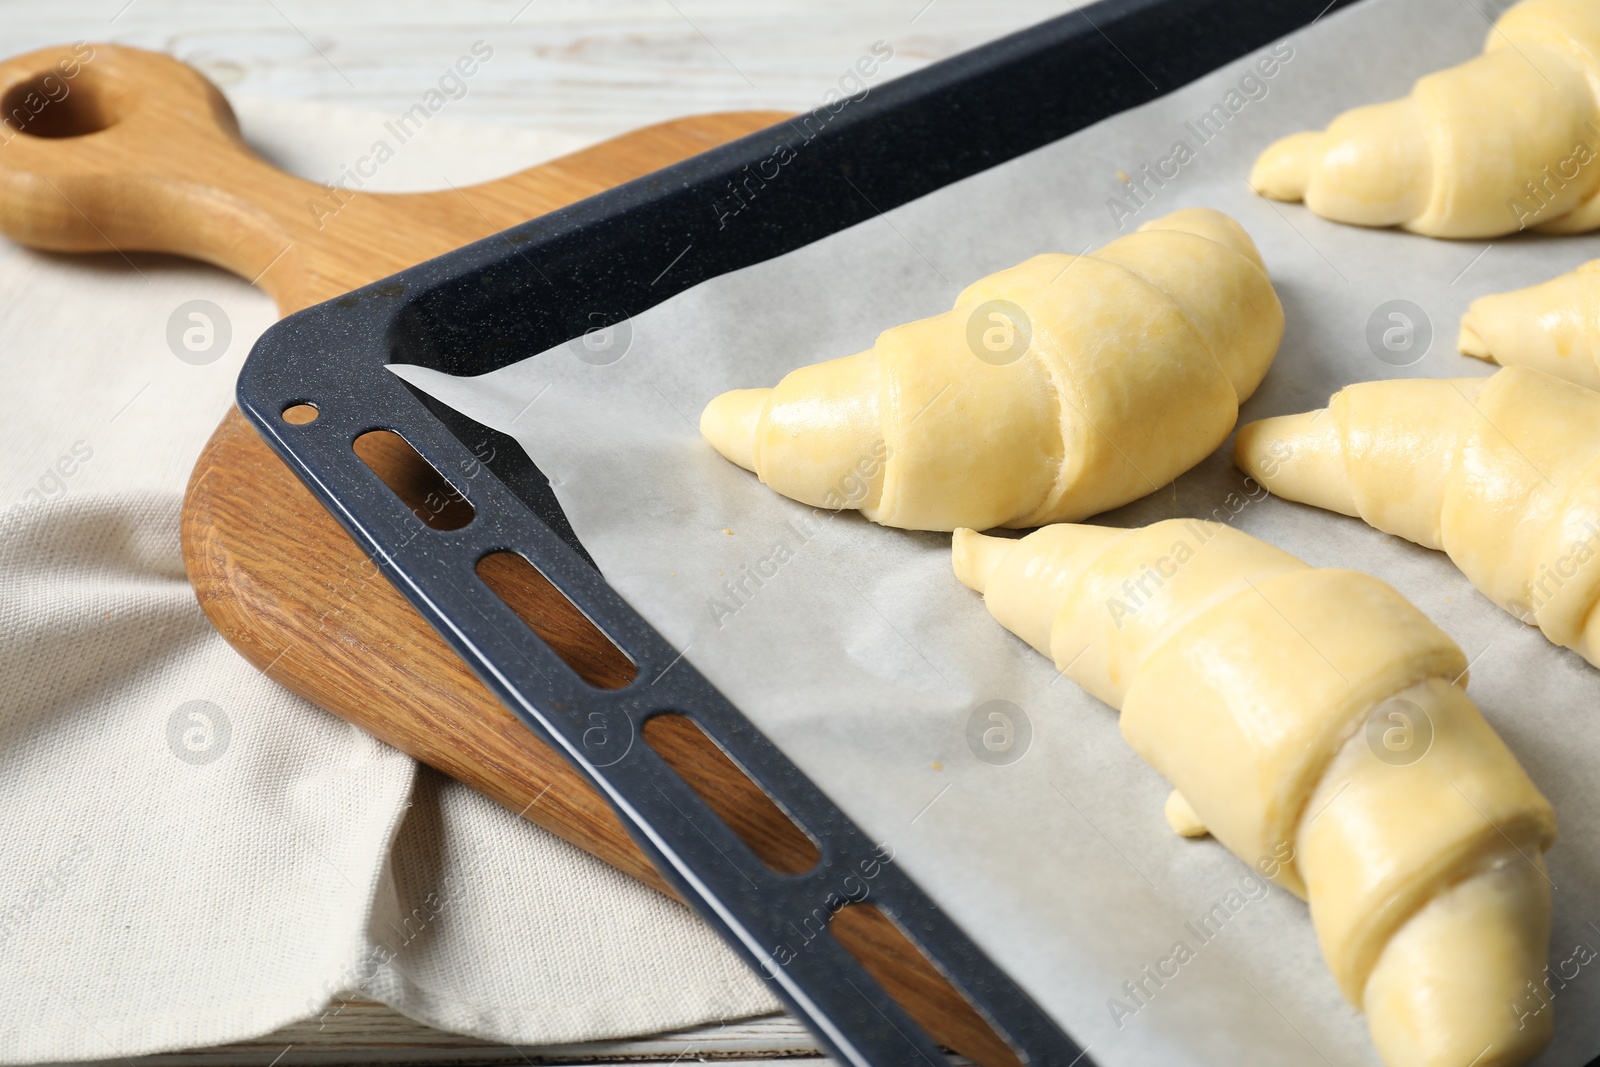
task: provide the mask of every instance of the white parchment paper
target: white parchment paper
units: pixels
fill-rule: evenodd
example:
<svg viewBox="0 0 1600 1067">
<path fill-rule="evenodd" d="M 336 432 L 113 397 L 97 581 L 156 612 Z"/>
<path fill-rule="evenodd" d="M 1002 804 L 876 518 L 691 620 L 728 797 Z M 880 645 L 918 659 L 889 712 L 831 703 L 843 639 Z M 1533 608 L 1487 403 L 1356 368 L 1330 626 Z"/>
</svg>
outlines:
<svg viewBox="0 0 1600 1067">
<path fill-rule="evenodd" d="M 1202 204 L 1232 213 L 1260 245 L 1285 307 L 1288 328 L 1277 360 L 1244 419 L 1309 409 L 1347 382 L 1387 377 L 1483 375 L 1492 368 L 1454 353 L 1457 319 L 1474 296 L 1540 281 L 1600 255 L 1600 237 L 1457 243 L 1340 226 L 1254 196 L 1245 180 L 1255 155 L 1278 135 L 1323 125 L 1344 107 L 1401 96 L 1416 77 L 1479 52 L 1493 11 L 1470 0 L 1367 0 L 1278 44 L 1273 76 L 1261 77 L 1254 55 L 1164 98 L 773 261 L 712 280 L 634 318 L 623 358 L 598 366 L 561 347 L 480 378 L 454 378 L 408 366 L 394 371 L 477 420 L 515 435 L 542 469 L 607 579 L 873 836 L 1104 1065 L 1377 1063 L 1364 1025 L 1324 968 L 1304 905 L 1276 888 L 1266 893 L 1218 843 L 1176 838 L 1161 815 L 1168 785 L 1120 740 L 1115 713 L 1057 676 L 1049 663 L 999 627 L 951 573 L 948 536 L 894 531 L 786 501 L 719 457 L 695 432 L 700 408 L 723 389 L 773 384 L 790 368 L 867 348 L 882 328 L 945 310 L 965 283 L 1042 251 L 1082 252 L 1167 211 Z M 1229 444 L 1173 485 L 1098 521 L 1131 526 L 1174 516 L 1216 516 L 1319 565 L 1362 568 L 1388 581 L 1440 623 L 1473 658 L 1471 694 L 1556 806 L 1564 835 L 1549 857 L 1557 909 L 1551 963 L 1573 977 L 1556 983 L 1557 1038 L 1541 1064 L 1579 1065 L 1600 1051 L 1600 961 L 1584 963 L 1600 945 L 1600 785 L 1600 674 L 1479 596 L 1445 557 L 1373 531 L 1361 522 L 1274 499 L 1246 500 Z M 1422 308 L 1415 349 L 1381 361 L 1367 344 L 1369 319 L 1395 298 Z M 1015 705 L 1013 748 L 998 757 L 973 740 L 995 724 L 981 708 L 996 699 Z M 1194 955 L 1174 976 L 1136 1000 L 1125 989 L 1182 940 Z M 1137 200 L 1118 181 L 1180 156 Z M 1221 902 L 1229 920 L 1203 939 L 1190 924 Z M 1220 104 L 1227 121 L 1198 122 Z"/>
</svg>

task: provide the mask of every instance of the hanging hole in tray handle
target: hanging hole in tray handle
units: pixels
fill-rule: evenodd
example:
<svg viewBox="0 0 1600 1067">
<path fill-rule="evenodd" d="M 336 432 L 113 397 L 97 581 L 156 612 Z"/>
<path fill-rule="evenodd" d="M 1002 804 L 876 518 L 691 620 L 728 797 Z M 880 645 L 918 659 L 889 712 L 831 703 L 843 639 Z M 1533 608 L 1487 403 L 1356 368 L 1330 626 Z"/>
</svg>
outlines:
<svg viewBox="0 0 1600 1067">
<path fill-rule="evenodd" d="M 356 454 L 425 525 L 435 530 L 448 531 L 464 528 L 475 518 L 475 510 L 466 496 L 399 434 L 387 429 L 377 429 L 366 432 L 355 439 L 352 447 Z"/>
<path fill-rule="evenodd" d="M 921 1023 L 934 1040 L 947 1047 L 955 1047 L 984 1067 L 1022 1067 L 1025 1061 L 961 993 L 890 916 L 871 903 L 850 902 L 835 912 L 828 924 L 828 932 L 850 953 L 898 1005 Z"/>
<path fill-rule="evenodd" d="M 641 731 L 645 741 L 767 867 L 779 874 L 796 875 L 813 870 L 820 858 L 820 850 L 810 836 L 693 720 L 679 713 L 656 714 L 645 721 Z"/>
<path fill-rule="evenodd" d="M 285 407 L 280 413 L 282 420 L 292 425 L 305 425 L 315 421 L 320 413 L 318 408 L 313 404 L 302 402 L 298 402 Z"/>
<path fill-rule="evenodd" d="M 117 81 L 71 60 L 62 60 L 55 66 L 40 71 L 10 85 L 0 97 L 0 115 L 7 131 L 34 137 L 57 139 L 86 136 L 109 128 L 121 120 L 131 106 L 131 91 Z"/>
<path fill-rule="evenodd" d="M 625 653 L 527 559 L 515 551 L 497 551 L 483 556 L 476 565 L 477 576 L 553 651 L 587 683 L 602 689 L 624 688 L 637 677 L 637 666 Z"/>
</svg>

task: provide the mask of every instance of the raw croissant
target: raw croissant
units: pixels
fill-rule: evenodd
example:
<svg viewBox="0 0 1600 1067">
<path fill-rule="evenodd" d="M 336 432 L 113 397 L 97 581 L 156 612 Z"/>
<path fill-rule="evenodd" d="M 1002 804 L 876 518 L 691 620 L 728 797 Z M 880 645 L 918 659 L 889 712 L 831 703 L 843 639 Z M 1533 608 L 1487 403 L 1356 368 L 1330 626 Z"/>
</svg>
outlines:
<svg viewBox="0 0 1600 1067">
<path fill-rule="evenodd" d="M 1234 462 L 1278 496 L 1361 518 L 1376 528 L 1446 553 L 1481 592 L 1523 621 L 1537 625 L 1548 639 L 1600 666 L 1600 561 L 1600 394 L 1529 368 L 1512 366 L 1487 378 L 1390 380 L 1353 384 L 1333 395 L 1326 409 L 1253 422 L 1240 429 Z"/>
<path fill-rule="evenodd" d="M 1396 226 L 1435 237 L 1491 237 L 1529 228 L 1556 233 L 1580 233 L 1600 226 L 1599 106 L 1595 95 L 1600 76 L 1600 7 L 1591 0 L 1525 0 L 1506 11 L 1489 32 L 1483 56 L 1417 80 L 1410 97 L 1345 111 L 1323 132 L 1298 133 L 1275 143 L 1257 161 L 1250 180 L 1259 193 L 1276 200 L 1303 200 L 1313 212 L 1336 221 L 1369 226 Z"/>
<path fill-rule="evenodd" d="M 956 576 L 981 593 L 992 615 L 1090 693 L 1121 711 L 1121 733 L 1137 752 L 1176 786 L 1168 817 L 1179 832 L 1209 832 L 1236 855 L 1307 901 L 1324 956 L 1345 994 L 1366 1013 L 1376 1047 L 1390 1067 L 1455 1067 L 1522 1064 L 1548 1042 L 1552 1013 L 1519 1016 L 1508 1007 L 1544 974 L 1552 909 L 1543 853 L 1555 840 L 1555 812 L 1463 691 L 1467 662 L 1459 647 L 1391 587 L 1359 572 L 1318 569 L 1228 526 L 1195 520 L 1171 520 L 1133 531 L 1064 523 L 1017 540 L 956 531 L 953 553 Z M 1398 729 L 1418 748 L 1409 753 L 1384 732 Z"/>
<path fill-rule="evenodd" d="M 734 390 L 714 398 L 701 415 L 700 432 L 719 452 L 786 496 L 819 508 L 856 507 L 878 524 L 908 529 L 1024 527 L 1096 514 L 1155 491 L 1214 451 L 1236 424 L 1238 405 L 1255 390 L 1275 354 L 1283 329 L 1282 309 L 1251 239 L 1232 219 L 1215 211 L 1191 208 L 1157 220 L 1087 256 L 1044 254 L 975 282 L 961 293 L 951 311 L 884 331 L 865 352 L 794 370 L 774 388 Z M 990 332 L 1026 350 L 996 359 L 982 349 Z M 999 301 L 1021 308 L 1028 322 L 1021 327 Z"/>
<path fill-rule="evenodd" d="M 1474 301 L 1461 320 L 1458 347 L 1462 353 L 1508 366 L 1528 366 L 1592 389 L 1600 389 L 1600 259 L 1546 282 L 1529 288 L 1482 297 Z"/>
</svg>

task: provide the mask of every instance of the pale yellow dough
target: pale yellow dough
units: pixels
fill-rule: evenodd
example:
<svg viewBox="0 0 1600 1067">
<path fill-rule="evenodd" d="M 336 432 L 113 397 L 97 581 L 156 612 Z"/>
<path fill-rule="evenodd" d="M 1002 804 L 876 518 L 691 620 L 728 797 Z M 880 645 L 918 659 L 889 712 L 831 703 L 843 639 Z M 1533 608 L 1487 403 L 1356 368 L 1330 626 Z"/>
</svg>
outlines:
<svg viewBox="0 0 1600 1067">
<path fill-rule="evenodd" d="M 1208 209 L 1187 209 L 1159 219 L 1089 255 L 1044 254 L 979 280 L 962 291 L 951 311 L 884 331 L 870 350 L 794 370 L 774 388 L 734 390 L 714 398 L 700 416 L 701 433 L 718 451 L 788 497 L 825 509 L 857 508 L 878 524 L 908 529 L 1026 527 L 1098 514 L 1155 491 L 1211 453 L 1234 428 L 1239 404 L 1255 390 L 1275 355 L 1283 329 L 1282 309 L 1251 239 L 1231 218 Z M 986 303 L 999 299 L 1021 307 L 1032 330 L 1025 352 L 1009 363 L 982 358 L 969 338 L 987 323 Z"/>
<path fill-rule="evenodd" d="M 1600 666 L 1600 661 L 1600 450 L 1600 394 L 1530 368 L 1510 366 L 1487 378 L 1394 380 L 1352 384 L 1334 395 L 1326 409 L 1253 422 L 1239 430 L 1234 462 L 1276 495 L 1363 519 L 1376 528 L 1446 553 L 1479 590 L 1518 618 L 1538 626 L 1548 639 Z"/>
<path fill-rule="evenodd" d="M 1259 158 L 1249 179 L 1258 192 L 1272 199 L 1303 202 L 1315 213 L 1337 221 L 1366 226 L 1397 226 L 1432 237 L 1491 237 L 1528 229 L 1557 233 L 1584 233 L 1600 225 L 1600 16 L 1595 0 L 1525 0 L 1505 11 L 1488 34 L 1483 56 L 1419 79 L 1405 99 L 1351 109 L 1336 118 L 1326 131 L 1298 133 L 1272 144 Z"/>
<path fill-rule="evenodd" d="M 1390 1067 L 1455 1067 L 1524 1064 L 1549 1041 L 1551 1011 L 1520 1019 L 1511 1009 L 1543 975 L 1550 932 L 1550 891 L 1542 854 L 1555 841 L 1555 812 L 1464 692 L 1467 662 L 1461 650 L 1418 610 L 1382 581 L 1354 571 L 1318 569 L 1230 527 L 1196 520 L 1171 520 L 1133 531 L 1063 523 L 1016 540 L 957 530 L 952 555 L 959 580 L 982 593 L 992 615 L 1085 689 L 1121 712 L 1121 731 L 1133 748 L 1177 787 L 1166 813 L 1180 833 L 1204 827 L 1239 858 L 1306 900 L 1327 963 L 1348 999 L 1365 1011 L 1376 1047 Z M 1376 716 L 1385 727 L 1396 708 L 1413 730 L 1432 734 L 1415 759 L 1381 758 L 1367 723 Z"/>
<path fill-rule="evenodd" d="M 1461 320 L 1458 348 L 1464 354 L 1504 365 L 1532 367 L 1591 389 L 1600 389 L 1600 260 L 1594 260 L 1545 283 L 1519 290 L 1486 296 L 1475 300 Z"/>
</svg>

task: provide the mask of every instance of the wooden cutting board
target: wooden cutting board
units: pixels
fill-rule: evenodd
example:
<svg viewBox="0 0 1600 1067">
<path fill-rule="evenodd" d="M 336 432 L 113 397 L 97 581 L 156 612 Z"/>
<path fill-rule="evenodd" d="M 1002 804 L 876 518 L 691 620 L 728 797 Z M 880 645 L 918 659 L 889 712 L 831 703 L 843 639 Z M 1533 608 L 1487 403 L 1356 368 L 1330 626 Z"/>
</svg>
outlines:
<svg viewBox="0 0 1600 1067">
<path fill-rule="evenodd" d="M 199 72 L 165 55 L 108 44 L 52 47 L 0 63 L 0 111 L 11 124 L 0 147 L 0 230 L 25 245 L 65 252 L 160 251 L 201 259 L 245 278 L 271 295 L 283 316 L 781 120 L 782 113 L 748 112 L 698 116 L 653 126 L 488 183 L 420 195 L 336 192 L 275 169 L 246 147 L 224 97 Z M 663 892 L 671 892 L 588 781 L 511 716 L 387 581 L 241 416 L 230 407 L 194 467 L 182 512 L 181 539 L 187 572 L 202 608 L 227 641 L 268 677 Z M 860 960 L 936 1039 L 984 1064 L 1016 1063 L 1011 1051 L 883 917 L 849 908 L 834 920 Z M 810 845 L 741 773 L 688 738 L 667 731 L 649 739 L 763 857 L 777 862 Z M 602 682 L 618 670 L 617 653 L 558 592 L 540 580 L 508 575 L 499 590 L 580 673 Z M 408 449 L 379 443 L 362 456 L 393 486 L 432 478 Z"/>
</svg>

